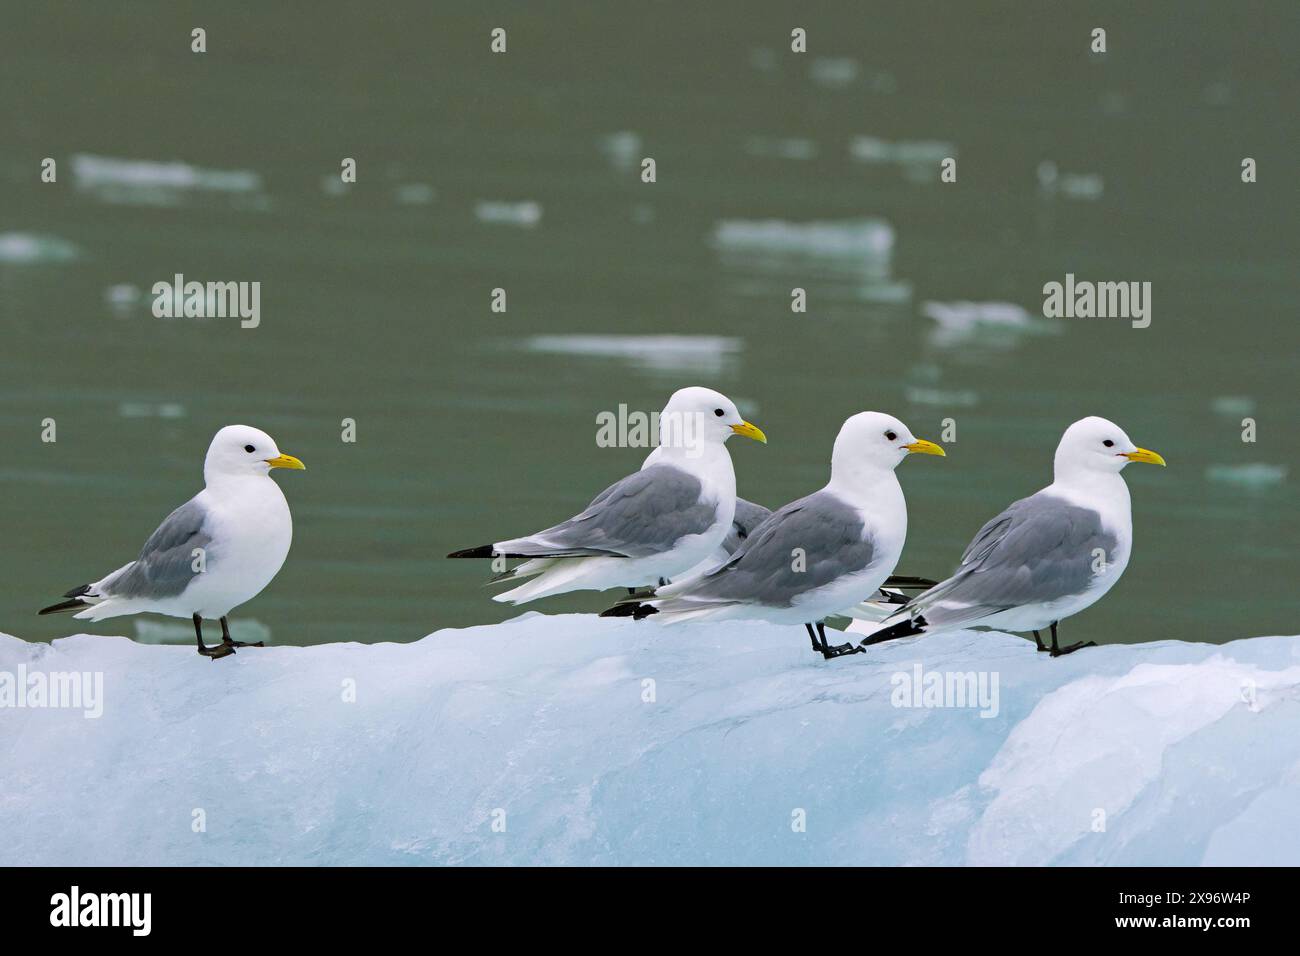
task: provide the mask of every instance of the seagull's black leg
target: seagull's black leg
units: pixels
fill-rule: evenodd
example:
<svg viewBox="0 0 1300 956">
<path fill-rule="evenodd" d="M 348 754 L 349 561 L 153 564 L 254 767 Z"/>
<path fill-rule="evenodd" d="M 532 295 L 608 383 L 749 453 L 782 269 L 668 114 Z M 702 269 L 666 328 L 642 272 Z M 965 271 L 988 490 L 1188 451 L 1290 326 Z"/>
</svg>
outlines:
<svg viewBox="0 0 1300 956">
<path fill-rule="evenodd" d="M 1052 622 L 1051 627 L 1052 642 L 1051 651 L 1051 656 L 1056 657 L 1071 653 L 1085 647 L 1096 646 L 1095 642 L 1078 642 L 1065 648 L 1060 648 L 1058 644 L 1057 631 L 1057 622 Z"/>
<path fill-rule="evenodd" d="M 210 657 L 214 660 L 235 653 L 234 648 L 223 644 L 210 647 L 204 645 L 202 633 L 202 617 L 196 613 L 192 617 L 196 633 L 197 651 L 202 655 Z"/>
<path fill-rule="evenodd" d="M 821 652 L 826 660 L 841 656 L 863 652 L 861 647 L 854 646 L 851 642 L 831 647 L 826 637 L 824 622 L 816 622 L 816 628 L 821 640 Z"/>
<path fill-rule="evenodd" d="M 220 621 L 222 627 L 223 641 L 223 646 L 232 648 L 241 647 L 264 647 L 264 642 L 241 642 L 232 640 L 229 631 L 228 620 L 226 616 L 221 616 Z"/>
<path fill-rule="evenodd" d="M 1038 629 L 1033 631 L 1037 647 L 1037 651 L 1042 652 L 1048 651 L 1048 648 L 1043 644 Z"/>
<path fill-rule="evenodd" d="M 812 623 L 806 623 L 805 626 L 811 641 L 812 649 L 815 653 L 822 653 L 822 647 L 818 640 L 818 638 Z"/>
</svg>

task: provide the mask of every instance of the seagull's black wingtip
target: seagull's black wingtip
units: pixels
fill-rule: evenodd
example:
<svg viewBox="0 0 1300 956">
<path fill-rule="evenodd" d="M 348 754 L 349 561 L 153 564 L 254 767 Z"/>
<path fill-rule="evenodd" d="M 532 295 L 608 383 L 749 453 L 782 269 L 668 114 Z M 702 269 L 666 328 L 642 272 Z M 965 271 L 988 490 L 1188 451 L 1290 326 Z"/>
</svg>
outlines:
<svg viewBox="0 0 1300 956">
<path fill-rule="evenodd" d="M 927 625 L 923 616 L 918 616 L 900 622 L 888 628 L 875 632 L 860 642 L 860 648 L 896 639 L 917 635 L 924 633 Z"/>
<path fill-rule="evenodd" d="M 641 620 L 648 616 L 658 613 L 658 609 L 652 606 L 633 601 L 618 604 L 599 613 L 599 617 L 631 617 L 636 620 Z"/>
<path fill-rule="evenodd" d="M 89 602 L 86 602 L 77 598 L 72 599 L 42 609 L 38 612 L 38 616 L 75 610 L 92 606 Z"/>
<path fill-rule="evenodd" d="M 91 584 L 84 584 L 69 590 L 63 597 L 70 599 L 42 609 L 38 612 L 38 616 L 74 610 L 90 606 L 90 602 L 80 600 L 81 596 L 86 595 L 91 589 Z"/>
<path fill-rule="evenodd" d="M 490 558 L 494 557 L 494 552 L 493 545 L 489 544 L 483 546 L 455 551 L 448 554 L 446 558 Z"/>
<path fill-rule="evenodd" d="M 891 575 L 882 586 L 898 588 L 914 588 L 927 589 L 936 586 L 938 582 L 924 577 L 905 575 Z"/>
</svg>

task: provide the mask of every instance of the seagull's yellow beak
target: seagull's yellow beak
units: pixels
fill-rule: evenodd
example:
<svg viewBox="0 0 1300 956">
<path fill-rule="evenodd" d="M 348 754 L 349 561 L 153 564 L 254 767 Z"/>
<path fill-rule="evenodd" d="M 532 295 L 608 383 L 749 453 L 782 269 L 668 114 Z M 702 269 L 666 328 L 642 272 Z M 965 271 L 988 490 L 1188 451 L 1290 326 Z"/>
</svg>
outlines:
<svg viewBox="0 0 1300 956">
<path fill-rule="evenodd" d="M 741 424 L 731 426 L 733 433 L 750 438 L 765 444 L 768 442 L 763 431 L 756 426 L 746 421 Z"/>
<path fill-rule="evenodd" d="M 272 468 L 285 468 L 299 470 L 305 470 L 305 465 L 298 458 L 288 455 L 283 454 L 265 461 Z"/>
<path fill-rule="evenodd" d="M 910 453 L 918 453 L 946 457 L 946 453 L 941 446 L 928 440 L 918 439 L 916 441 L 902 446 Z"/>
<path fill-rule="evenodd" d="M 1136 451 L 1122 454 L 1127 458 L 1131 461 L 1156 464 L 1162 466 L 1166 466 L 1165 460 L 1159 453 L 1139 447 Z"/>
</svg>

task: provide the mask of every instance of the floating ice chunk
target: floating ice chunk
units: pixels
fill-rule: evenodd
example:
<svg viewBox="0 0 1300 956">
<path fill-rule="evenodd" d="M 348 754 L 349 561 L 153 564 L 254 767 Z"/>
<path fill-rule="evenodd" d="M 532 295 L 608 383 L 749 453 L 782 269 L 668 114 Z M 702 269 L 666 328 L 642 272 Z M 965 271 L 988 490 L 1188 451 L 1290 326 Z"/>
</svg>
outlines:
<svg viewBox="0 0 1300 956">
<path fill-rule="evenodd" d="M 349 192 L 350 188 L 353 184 L 344 182 L 339 174 L 335 173 L 325 173 L 319 179 L 321 191 L 328 196 L 335 197 L 339 197 Z"/>
<path fill-rule="evenodd" d="M 91 154 L 74 154 L 71 159 L 74 188 L 105 202 L 141 205 L 171 206 L 179 204 L 198 194 L 223 194 L 239 205 L 264 206 L 261 175 L 251 170 L 228 170 L 204 168 L 181 162 L 164 162 L 110 157 Z"/>
<path fill-rule="evenodd" d="M 534 336 L 524 340 L 523 346 L 527 351 L 619 359 L 650 370 L 669 371 L 676 369 L 702 374 L 717 374 L 732 366 L 745 346 L 740 338 L 698 335 L 614 335 L 574 334 Z"/>
<path fill-rule="evenodd" d="M 187 412 L 183 404 L 172 402 L 155 402 L 119 402 L 118 411 L 119 415 L 124 418 L 147 418 L 152 417 L 168 419 L 177 419 L 185 417 Z"/>
<path fill-rule="evenodd" d="M 852 159 L 871 164 L 892 164 L 903 166 L 923 164 L 933 166 L 937 173 L 939 164 L 943 159 L 957 156 L 957 146 L 951 142 L 934 140 L 892 141 L 866 136 L 856 136 L 850 141 L 849 150 Z"/>
<path fill-rule="evenodd" d="M 920 183 L 938 182 L 944 159 L 958 157 L 957 146 L 951 142 L 932 140 L 901 141 L 893 142 L 874 137 L 859 136 L 850 141 L 849 153 L 852 160 L 873 165 L 887 165 L 897 167 L 909 181 Z"/>
<path fill-rule="evenodd" d="M 1061 172 L 1054 161 L 1044 159 L 1037 168 L 1037 176 L 1040 194 L 1046 197 L 1055 196 L 1058 192 L 1067 198 L 1088 201 L 1100 200 L 1104 193 L 1104 177 L 1098 173 Z"/>
<path fill-rule="evenodd" d="M 969 835 L 967 862 L 977 865 L 1043 865 L 1062 861 L 1062 855 L 1076 846 L 1085 859 L 1107 863 L 1107 853 L 1124 852 L 1123 841 L 1141 835 L 1148 826 L 1176 826 L 1178 818 L 1186 815 L 1184 840 L 1194 848 L 1213 821 L 1195 821 L 1196 798 L 1171 807 L 1150 792 L 1170 770 L 1165 763 L 1171 751 L 1237 711 L 1257 712 L 1279 706 L 1292 708 L 1300 683 L 1300 664 L 1281 670 L 1268 670 L 1217 654 L 1197 664 L 1138 664 L 1125 674 L 1085 676 L 1047 695 L 1009 736 L 978 782 L 996 794 Z M 1233 763 L 1217 750 L 1204 754 L 1206 771 Z M 1102 843 L 1112 828 L 1123 834 L 1117 846 L 1087 847 L 1087 840 Z M 1197 863 L 1198 859 L 1165 859 L 1152 863 Z M 1275 779 L 1288 777 L 1292 766 L 1278 767 Z"/>
<path fill-rule="evenodd" d="M 475 210 L 476 218 L 482 222 L 494 224 L 510 225 L 522 228 L 533 228 L 540 224 L 542 217 L 542 207 L 538 202 L 532 201 L 511 202 L 482 200 L 476 203 Z"/>
<path fill-rule="evenodd" d="M 894 246 L 894 230 L 886 220 L 876 218 L 798 223 L 783 220 L 721 220 L 714 226 L 713 245 L 721 249 L 779 252 L 796 252 L 820 256 L 862 257 L 868 260 L 887 260 Z"/>
<path fill-rule="evenodd" d="M 627 171 L 635 167 L 643 156 L 641 135 L 633 131 L 620 131 L 602 136 L 598 142 L 601 151 L 613 168 L 622 171 Z"/>
<path fill-rule="evenodd" d="M 1253 414 L 1256 409 L 1256 402 L 1254 398 L 1249 396 L 1216 396 L 1211 403 L 1212 410 L 1219 414 L 1234 416 L 1238 415 L 1247 416 Z"/>
<path fill-rule="evenodd" d="M 398 184 L 394 189 L 394 200 L 401 205 L 427 205 L 433 202 L 436 197 L 436 189 L 430 184 L 418 182 Z"/>
<path fill-rule="evenodd" d="M 798 137 L 777 137 L 753 136 L 746 140 L 744 147 L 746 153 L 755 157 L 795 160 L 811 160 L 817 157 L 819 150 L 816 141 Z"/>
<path fill-rule="evenodd" d="M 1246 488 L 1262 488 L 1280 484 L 1285 480 L 1288 474 L 1288 466 L 1264 463 L 1233 464 L 1219 464 L 1208 466 L 1205 472 L 1206 479 L 1211 482 L 1231 484 Z"/>
<path fill-rule="evenodd" d="M 809 75 L 813 82 L 828 88 L 840 88 L 848 86 L 856 80 L 860 71 L 860 65 L 857 60 L 849 57 L 838 57 L 818 56 L 813 58 L 810 64 Z"/>
<path fill-rule="evenodd" d="M 1013 346 L 1025 335 L 1060 333 L 1064 327 L 1062 321 L 1033 315 L 1019 305 L 1003 302 L 946 302 L 926 301 L 919 306 L 921 314 L 937 323 L 929 336 L 932 345 L 943 348 L 966 345 L 978 340 L 981 344 Z"/>
<path fill-rule="evenodd" d="M 911 285 L 891 277 L 891 259 L 895 238 L 893 227 L 884 219 L 867 217 L 858 219 L 800 222 L 781 220 L 719 220 L 715 225 L 711 242 L 727 272 L 744 275 L 743 281 L 733 283 L 734 290 L 743 295 L 768 298 L 780 289 L 788 295 L 792 285 L 803 287 L 816 282 L 820 301 L 855 300 L 892 303 L 911 301 Z"/>
<path fill-rule="evenodd" d="M 120 317 L 129 316 L 142 307 L 144 300 L 144 293 L 137 285 L 127 283 L 113 285 L 105 288 L 103 294 L 104 302 L 112 313 Z"/>
<path fill-rule="evenodd" d="M 906 400 L 913 404 L 944 407 L 976 407 L 979 403 L 979 395 L 977 391 L 960 389 L 952 390 L 940 389 L 917 386 L 906 386 L 904 392 Z"/>
<path fill-rule="evenodd" d="M 80 257 L 80 251 L 74 243 L 56 237 L 14 232 L 0 233 L 0 263 L 25 265 L 68 262 L 74 261 Z"/>
<path fill-rule="evenodd" d="M 627 864 L 1300 863 L 1300 821 L 1292 811 L 1300 786 L 1300 637 L 1256 638 L 1219 646 L 1179 642 L 1103 645 L 1054 661 L 1017 636 L 964 631 L 894 642 L 830 663 L 811 653 L 803 629 L 741 622 L 696 626 L 532 613 L 499 625 L 438 632 L 416 643 L 250 648 L 214 664 L 187 647 L 148 646 L 118 637 L 79 635 L 46 646 L 0 636 L 0 780 L 0 865 L 476 864 Z M 102 674 L 102 715 L 90 721 L 77 709 L 16 705 L 14 679 L 32 674 Z M 952 693 L 963 686 L 997 690 L 996 706 Z M 196 807 L 206 811 L 206 833 L 191 829 Z"/>
</svg>

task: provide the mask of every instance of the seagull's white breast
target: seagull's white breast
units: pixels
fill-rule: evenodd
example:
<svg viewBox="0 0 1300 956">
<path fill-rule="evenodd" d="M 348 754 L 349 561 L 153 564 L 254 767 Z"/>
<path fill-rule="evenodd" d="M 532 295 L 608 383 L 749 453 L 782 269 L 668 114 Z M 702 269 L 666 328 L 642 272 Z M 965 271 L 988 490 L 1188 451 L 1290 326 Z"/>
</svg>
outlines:
<svg viewBox="0 0 1300 956">
<path fill-rule="evenodd" d="M 906 502 L 899 484 L 891 472 L 887 478 L 863 490 L 848 492 L 841 486 L 830 485 L 826 490 L 840 498 L 854 508 L 862 522 L 862 536 L 872 544 L 871 562 L 865 568 L 844 575 L 835 581 L 801 595 L 794 600 L 794 606 L 803 616 L 818 620 L 832 614 L 843 613 L 870 598 L 896 567 L 906 538 L 907 526 Z"/>
<path fill-rule="evenodd" d="M 1044 629 L 1054 621 L 1061 621 L 1095 604 L 1115 586 L 1125 570 L 1131 556 L 1132 536 L 1131 502 L 1126 483 L 1116 474 L 1112 479 L 1085 489 L 1057 482 L 1043 490 L 1075 506 L 1097 512 L 1103 529 L 1114 536 L 1115 544 L 1107 558 L 1105 566 L 1092 576 L 1086 591 L 1049 602 L 1027 605 L 995 614 L 979 622 L 985 626 L 1021 631 Z"/>
<path fill-rule="evenodd" d="M 276 482 L 268 477 L 256 476 L 211 486 L 202 493 L 205 506 L 210 509 L 210 541 L 206 561 L 206 570 L 195 579 L 181 596 L 183 601 L 203 617 L 220 617 L 260 593 L 284 565 L 292 540 L 292 519 L 286 499 Z"/>
</svg>

